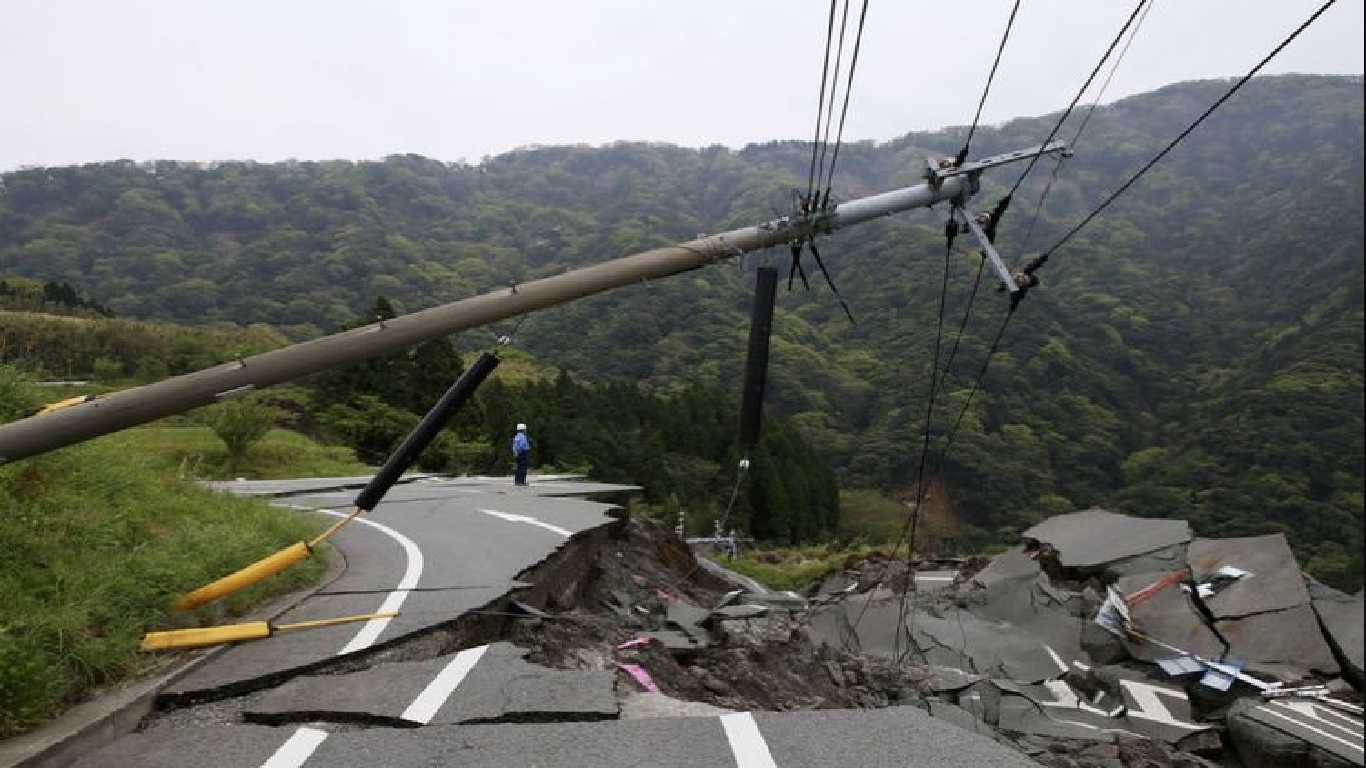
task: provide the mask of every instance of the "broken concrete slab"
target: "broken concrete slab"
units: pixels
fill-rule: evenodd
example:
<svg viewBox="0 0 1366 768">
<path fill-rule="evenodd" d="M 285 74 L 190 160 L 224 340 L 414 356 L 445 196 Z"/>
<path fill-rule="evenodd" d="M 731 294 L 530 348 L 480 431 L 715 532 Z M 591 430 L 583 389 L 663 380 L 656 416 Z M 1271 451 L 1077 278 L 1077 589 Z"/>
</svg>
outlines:
<svg viewBox="0 0 1366 768">
<path fill-rule="evenodd" d="M 355 722 L 396 726 L 490 722 L 532 722 L 611 719 L 617 716 L 614 673 L 555 670 L 524 662 L 525 651 L 507 643 L 495 643 L 487 648 L 425 723 L 411 711 L 411 705 L 454 660 L 454 654 L 422 662 L 387 663 L 353 674 L 300 677 L 287 682 L 244 711 L 246 721 L 269 724 L 317 721 Z"/>
<path fill-rule="evenodd" d="M 1059 565 L 1068 568 L 1093 568 L 1185 544 L 1191 540 L 1191 528 L 1185 520 L 1141 518 L 1112 513 L 1097 507 L 1083 511 L 1051 517 L 1025 531 L 1021 537 L 1028 543 L 1046 544 L 1056 551 Z"/>
<path fill-rule="evenodd" d="M 687 633 L 670 629 L 665 629 L 641 633 L 644 636 L 649 637 L 671 653 L 677 655 L 686 655 L 695 653 L 707 645 Z"/>
<path fill-rule="evenodd" d="M 1351 596 L 1307 578 L 1311 601 L 1311 605 L 1319 621 L 1327 642 L 1341 668 L 1344 679 L 1359 690 L 1366 686 L 1366 682 L 1363 678 L 1363 628 L 1366 623 L 1362 593 Z"/>
<path fill-rule="evenodd" d="M 1214 625 L 1229 642 L 1228 654 L 1248 664 L 1250 669 L 1268 665 L 1286 665 L 1306 673 L 1311 671 L 1330 676 L 1339 674 L 1338 664 L 1317 626 L 1317 620 L 1307 600 L 1302 604 L 1274 611 L 1217 620 Z M 1176 583 L 1153 593 L 1131 609 L 1135 630 L 1156 640 L 1207 659 L 1220 658 L 1226 651 L 1212 631 L 1205 626 L 1189 597 Z M 1152 662 L 1174 655 L 1172 650 L 1141 640 L 1125 640 L 1126 650 L 1136 659 Z M 1165 574 L 1147 574 L 1121 578 L 1115 586 L 1122 594 L 1129 595 L 1158 581 Z M 1255 604 L 1255 598 L 1239 599 L 1244 604 Z M 1235 583 L 1223 591 L 1241 588 L 1242 584 Z"/>
<path fill-rule="evenodd" d="M 1227 719 L 1230 740 L 1239 757 L 1248 768 L 1277 768 L 1281 766 L 1309 766 L 1315 768 L 1363 765 L 1366 755 L 1363 751 L 1362 721 L 1307 700 L 1281 700 L 1265 702 L 1249 698 L 1233 703 Z"/>
<path fill-rule="evenodd" d="M 1197 582 L 1216 572 L 1221 566 L 1233 566 L 1251 574 L 1233 582 L 1213 595 L 1205 598 L 1205 603 L 1217 618 L 1243 617 L 1253 614 L 1281 610 L 1306 604 L 1310 598 L 1298 565 L 1283 533 L 1263 536 L 1221 539 L 1197 538 L 1191 542 L 1188 553 L 1191 572 Z"/>
<path fill-rule="evenodd" d="M 986 567 L 973 576 L 968 582 L 981 587 L 988 587 L 1002 580 L 1014 580 L 1022 578 L 1032 578 L 1041 572 L 1037 560 L 1024 554 L 1023 547 L 1014 547 L 992 558 Z"/>
<path fill-rule="evenodd" d="M 709 637 L 706 630 L 702 626 L 712 612 L 681 600 L 676 600 L 668 603 L 667 608 L 667 619 L 668 625 L 687 634 L 699 643 L 705 644 L 709 643 Z"/>
</svg>

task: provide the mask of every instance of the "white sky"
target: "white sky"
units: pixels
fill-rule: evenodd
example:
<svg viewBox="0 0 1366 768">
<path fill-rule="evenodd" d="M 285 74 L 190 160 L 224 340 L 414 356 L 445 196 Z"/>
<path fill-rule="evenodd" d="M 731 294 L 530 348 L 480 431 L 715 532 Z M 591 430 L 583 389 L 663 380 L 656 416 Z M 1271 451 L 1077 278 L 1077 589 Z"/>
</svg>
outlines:
<svg viewBox="0 0 1366 768">
<path fill-rule="evenodd" d="M 0 7 L 0 169 L 127 158 L 183 160 L 375 158 L 405 152 L 473 161 L 523 145 L 649 140 L 696 146 L 811 137 L 828 5 L 824 0 L 572 0 L 532 2 L 305 0 L 90 0 L 6 0 Z M 913 130 L 969 123 L 1010 7 L 1010 0 L 871 0 L 845 138 L 887 140 Z M 1318 0 L 1158 0 L 1108 92 L 1106 101 L 1180 80 L 1240 75 L 1321 4 Z M 987 124 L 1064 107 L 1135 4 L 1130 0 L 1024 0 L 983 118 Z M 1269 67 L 1267 72 L 1363 73 L 1363 1 L 1341 0 Z"/>
</svg>

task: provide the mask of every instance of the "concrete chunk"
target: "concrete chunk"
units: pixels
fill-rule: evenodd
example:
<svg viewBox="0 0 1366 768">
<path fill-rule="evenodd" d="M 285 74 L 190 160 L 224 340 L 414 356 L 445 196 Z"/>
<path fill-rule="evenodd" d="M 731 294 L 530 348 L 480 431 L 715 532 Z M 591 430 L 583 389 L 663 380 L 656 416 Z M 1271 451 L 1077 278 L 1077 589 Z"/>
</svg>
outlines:
<svg viewBox="0 0 1366 768">
<path fill-rule="evenodd" d="M 1059 564 L 1065 567 L 1085 568 L 1095 567 L 1191 541 L 1192 533 L 1186 520 L 1140 518 L 1112 513 L 1098 508 L 1080 512 L 1054 516 L 1025 531 L 1021 538 L 1052 546 L 1058 553 Z"/>
<path fill-rule="evenodd" d="M 1222 566 L 1234 566 L 1251 574 L 1230 584 L 1204 601 L 1217 618 L 1241 617 L 1257 613 L 1286 609 L 1307 604 L 1310 598 L 1298 565 L 1283 533 L 1264 536 L 1222 539 L 1196 539 L 1191 543 L 1188 555 L 1191 571 L 1197 582 L 1213 574 Z"/>
</svg>

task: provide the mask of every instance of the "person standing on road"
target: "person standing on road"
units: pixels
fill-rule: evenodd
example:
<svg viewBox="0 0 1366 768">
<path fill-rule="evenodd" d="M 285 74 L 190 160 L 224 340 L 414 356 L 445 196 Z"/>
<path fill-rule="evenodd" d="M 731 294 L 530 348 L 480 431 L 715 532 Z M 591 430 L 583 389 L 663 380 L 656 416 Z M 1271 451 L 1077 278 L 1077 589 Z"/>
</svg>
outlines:
<svg viewBox="0 0 1366 768">
<path fill-rule="evenodd" d="M 529 464 L 529 455 L 532 443 L 526 433 L 527 427 L 525 423 L 518 423 L 516 427 L 517 431 L 512 443 L 512 449 L 516 463 L 515 486 L 528 486 L 527 475 Z"/>
</svg>

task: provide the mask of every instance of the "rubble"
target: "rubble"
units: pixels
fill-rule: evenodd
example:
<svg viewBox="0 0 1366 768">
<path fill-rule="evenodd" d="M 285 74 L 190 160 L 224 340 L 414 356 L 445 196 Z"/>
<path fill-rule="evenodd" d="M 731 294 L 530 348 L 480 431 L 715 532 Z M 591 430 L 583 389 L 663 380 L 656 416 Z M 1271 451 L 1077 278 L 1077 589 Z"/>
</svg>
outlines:
<svg viewBox="0 0 1366 768">
<path fill-rule="evenodd" d="M 1092 509 L 1049 519 L 1024 532 L 1022 545 L 997 556 L 970 575 L 960 574 L 947 592 L 912 591 L 903 598 L 904 585 L 869 583 L 864 577 L 870 570 L 895 579 L 896 570 L 859 564 L 858 571 L 830 575 L 817 590 L 828 604 L 814 607 L 808 627 L 813 638 L 828 647 L 933 668 L 923 689 L 932 714 L 978 731 L 987 730 L 1014 740 L 1044 739 L 1041 763 L 1063 765 L 1124 765 L 1128 757 L 1078 746 L 1123 737 L 1161 745 L 1156 765 L 1196 765 L 1238 754 L 1249 766 L 1265 752 L 1275 766 L 1280 752 L 1258 745 L 1298 739 L 1297 753 L 1320 755 L 1304 765 L 1328 765 L 1344 756 L 1313 744 L 1311 727 L 1284 727 L 1271 734 L 1263 733 L 1278 716 L 1333 718 L 1345 730 L 1336 744 L 1361 760 L 1361 716 L 1348 705 L 1326 706 L 1361 692 L 1362 600 L 1319 585 L 1303 576 L 1283 534 L 1229 539 L 1194 538 L 1186 521 L 1137 518 Z M 1303 696 L 1282 696 L 1292 688 Z"/>
</svg>

